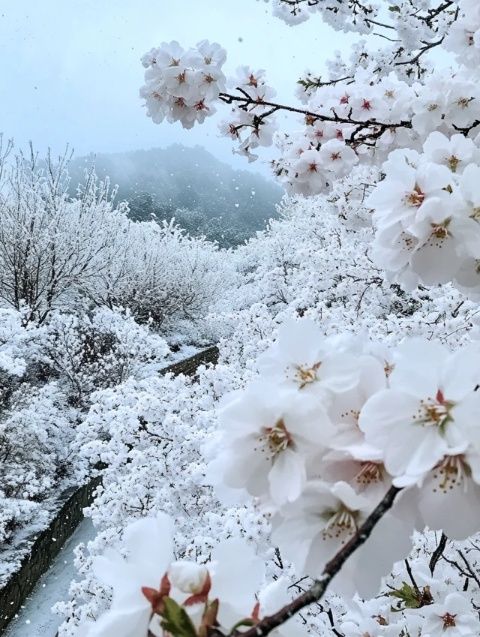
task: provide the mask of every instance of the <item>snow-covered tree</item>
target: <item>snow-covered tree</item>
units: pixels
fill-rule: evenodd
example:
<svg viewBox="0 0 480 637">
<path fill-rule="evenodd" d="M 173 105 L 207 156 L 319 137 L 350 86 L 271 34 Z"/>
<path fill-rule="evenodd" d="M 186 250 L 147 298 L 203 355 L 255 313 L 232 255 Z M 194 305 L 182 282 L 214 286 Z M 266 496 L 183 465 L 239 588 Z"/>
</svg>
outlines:
<svg viewBox="0 0 480 637">
<path fill-rule="evenodd" d="M 112 308 L 119 307 L 127 308 L 137 320 L 143 323 L 150 322 L 162 330 L 172 329 L 181 321 L 197 322 L 207 314 L 210 307 L 233 282 L 234 270 L 224 259 L 216 246 L 200 237 L 190 237 L 172 221 L 168 223 L 146 222 L 136 223 L 124 218 L 119 218 L 106 257 L 106 265 L 99 274 L 99 278 L 89 288 L 89 293 L 96 303 Z"/>
<path fill-rule="evenodd" d="M 56 162 L 49 155 L 45 162 L 40 162 L 32 148 L 29 157 L 20 153 L 4 167 L 0 204 L 2 222 L 0 230 L 0 297 L 4 303 L 18 310 L 29 309 L 25 316 L 26 321 L 44 322 L 54 308 L 72 301 L 85 286 L 96 280 L 105 263 L 103 256 L 108 240 L 108 227 L 112 222 L 112 202 L 107 184 L 100 184 L 92 173 L 78 197 L 72 200 L 68 195 L 67 157 L 63 156 Z"/>
<path fill-rule="evenodd" d="M 127 309 L 138 320 L 154 324 L 157 329 L 171 329 L 180 321 L 192 323 L 202 319 L 225 287 L 231 284 L 233 271 L 222 259 L 215 245 L 201 237 L 191 238 L 173 223 L 133 222 L 128 217 L 127 203 L 114 204 L 116 189 L 110 189 L 108 181 L 100 182 L 91 171 L 73 199 L 69 194 L 68 156 L 62 156 L 56 163 L 49 154 L 42 162 L 32 150 L 29 156 L 19 153 L 12 159 L 2 155 L 0 201 L 2 221 L 0 232 L 0 299 L 4 305 L 23 312 L 25 322 L 44 323 L 54 309 L 74 310 L 86 297 L 95 305 Z"/>
</svg>

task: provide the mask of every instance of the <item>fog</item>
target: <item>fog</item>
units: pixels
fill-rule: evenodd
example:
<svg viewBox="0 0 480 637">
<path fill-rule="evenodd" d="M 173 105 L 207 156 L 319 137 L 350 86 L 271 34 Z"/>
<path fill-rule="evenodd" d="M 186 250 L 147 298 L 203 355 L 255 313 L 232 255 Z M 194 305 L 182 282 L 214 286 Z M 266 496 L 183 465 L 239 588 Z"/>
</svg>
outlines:
<svg viewBox="0 0 480 637">
<path fill-rule="evenodd" d="M 227 72 L 233 72 L 238 65 L 247 64 L 267 70 L 270 83 L 276 88 L 280 99 L 291 100 L 295 88 L 294 81 L 307 66 L 321 72 L 324 60 L 338 47 L 339 37 L 317 19 L 293 28 L 270 16 L 270 5 L 260 0 L 135 0 L 41 0 L 0 0 L 0 83 L 1 105 L 0 130 L 21 146 L 32 140 L 41 153 L 49 146 L 58 154 L 68 141 L 77 156 L 95 152 L 117 152 L 180 143 L 190 146 L 201 144 L 218 158 L 236 167 L 268 173 L 267 167 L 259 162 L 249 166 L 244 158 L 233 155 L 230 141 L 217 136 L 217 123 L 229 107 L 220 108 L 216 117 L 191 131 L 184 131 L 179 124 L 155 126 L 145 115 L 137 92 L 143 80 L 143 70 L 139 59 L 144 52 L 163 41 L 176 39 L 187 47 L 204 38 L 220 42 L 228 51 Z"/>
</svg>

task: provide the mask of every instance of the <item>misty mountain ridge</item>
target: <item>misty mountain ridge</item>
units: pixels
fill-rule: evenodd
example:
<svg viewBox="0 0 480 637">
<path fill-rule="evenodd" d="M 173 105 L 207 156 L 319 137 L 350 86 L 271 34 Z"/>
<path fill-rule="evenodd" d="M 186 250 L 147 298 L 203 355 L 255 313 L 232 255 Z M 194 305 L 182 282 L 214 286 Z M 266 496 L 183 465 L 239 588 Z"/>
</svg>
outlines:
<svg viewBox="0 0 480 637">
<path fill-rule="evenodd" d="M 169 220 L 173 218 L 192 235 L 203 234 L 226 248 L 243 242 L 259 230 L 263 229 L 268 219 L 277 216 L 276 207 L 284 191 L 272 181 L 248 171 L 237 170 L 217 159 L 201 146 L 189 147 L 176 144 L 168 147 L 109 154 L 97 154 L 73 159 L 69 167 L 72 191 L 82 181 L 85 171 L 94 165 L 97 175 L 102 179 L 109 178 L 112 185 L 118 185 L 118 200 L 129 202 L 131 218 L 135 220 L 149 220 L 153 218 Z"/>
</svg>

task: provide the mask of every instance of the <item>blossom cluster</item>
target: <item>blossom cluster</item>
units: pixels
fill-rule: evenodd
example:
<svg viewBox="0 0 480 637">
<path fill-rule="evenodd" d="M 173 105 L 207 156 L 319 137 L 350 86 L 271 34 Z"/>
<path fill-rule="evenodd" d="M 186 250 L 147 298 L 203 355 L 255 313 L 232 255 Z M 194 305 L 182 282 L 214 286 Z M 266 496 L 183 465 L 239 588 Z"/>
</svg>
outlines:
<svg viewBox="0 0 480 637">
<path fill-rule="evenodd" d="M 293 140 L 276 135 L 277 146 L 283 151 L 281 159 L 271 161 L 274 171 L 290 192 L 306 195 L 318 194 L 325 191 L 332 183 L 336 179 L 347 175 L 358 160 L 356 153 L 343 141 L 343 128 L 330 122 L 326 124 L 320 123 L 313 124 L 307 128 L 304 135 Z"/>
<path fill-rule="evenodd" d="M 459 134 L 449 138 L 438 131 L 430 134 L 424 144 L 422 153 L 409 149 L 393 151 L 382 168 L 386 176 L 375 188 L 367 203 L 375 210 L 374 221 L 376 228 L 376 235 L 373 249 L 375 262 L 408 289 L 422 283 L 429 285 L 441 284 L 453 280 L 461 288 L 472 294 L 478 294 L 479 287 L 480 231 L 479 216 L 480 204 L 480 150 L 474 141 Z"/>
<path fill-rule="evenodd" d="M 218 125 L 221 134 L 233 140 L 237 145 L 234 153 L 246 156 L 249 162 L 255 161 L 259 156 L 250 151 L 260 147 L 271 146 L 276 126 L 269 104 L 276 94 L 274 89 L 267 84 L 264 70 L 254 70 L 247 66 L 242 66 L 237 69 L 236 76 L 228 80 L 228 87 L 239 92 L 241 105 L 233 106 L 229 118 Z"/>
<path fill-rule="evenodd" d="M 460 16 L 451 26 L 445 41 L 444 45 L 446 49 L 454 53 L 457 57 L 458 61 L 472 68 L 478 67 L 480 60 L 480 8 L 476 0 L 460 0 L 459 4 L 460 12 Z"/>
<path fill-rule="evenodd" d="M 473 81 L 469 71 L 452 73 L 436 71 L 422 82 L 410 85 L 392 72 L 382 77 L 372 75 L 371 70 L 359 69 L 352 78 L 352 82 L 321 86 L 313 89 L 307 81 L 297 90 L 306 110 L 304 126 L 293 134 L 277 135 L 275 139 L 280 155 L 271 164 L 280 181 L 292 192 L 307 195 L 314 195 L 331 189 L 333 181 L 347 175 L 355 163 L 375 164 L 386 158 L 391 150 L 405 148 L 420 149 L 420 142 L 426 139 L 431 132 L 440 132 L 449 137 L 455 134 L 474 137 L 480 120 L 480 95 L 477 83 Z M 334 139 L 342 153 L 330 154 L 326 151 L 331 144 Z M 322 150 L 326 142 L 331 143 Z"/>
<path fill-rule="evenodd" d="M 443 529 L 449 537 L 463 539 L 477 531 L 476 511 L 480 494 L 479 436 L 477 417 L 480 407 L 479 345 L 466 346 L 453 354 L 439 344 L 421 339 L 408 339 L 391 351 L 375 344 L 362 345 L 356 338 L 347 336 L 324 337 L 315 323 L 305 319 L 283 324 L 276 344 L 259 358 L 259 377 L 227 400 L 220 413 L 221 433 L 210 468 L 212 480 L 259 498 L 272 517 L 274 542 L 302 575 L 319 576 L 328 560 L 355 534 L 392 484 L 403 490 L 391 512 L 383 517 L 367 544 L 358 551 L 332 583 L 337 590 L 372 595 L 378 588 L 380 577 L 388 573 L 394 561 L 408 554 L 413 529 Z M 387 547 L 380 538 L 391 537 Z"/>
<path fill-rule="evenodd" d="M 198 43 L 196 47 L 186 51 L 175 41 L 163 43 L 157 48 L 152 49 L 142 57 L 142 63 L 146 69 L 145 84 L 140 91 L 140 95 L 145 99 L 148 115 L 156 123 L 162 122 L 165 118 L 170 122 L 180 121 L 184 128 L 192 128 L 196 122 L 202 123 L 207 116 L 211 116 L 216 110 L 213 104 L 225 87 L 225 77 L 222 71 L 222 66 L 226 58 L 226 53 L 219 45 L 205 40 Z"/>
<path fill-rule="evenodd" d="M 146 637 L 150 635 L 161 636 L 167 634 L 194 637 L 207 635 L 213 629 L 229 634 L 237 628 L 253 626 L 263 617 L 288 601 L 287 580 L 283 578 L 265 586 L 265 567 L 245 541 L 232 539 L 219 543 L 212 551 L 210 561 L 204 564 L 188 560 L 176 560 L 174 556 L 173 535 L 173 520 L 167 514 L 159 514 L 155 517 L 143 518 L 132 523 L 125 529 L 123 547 L 127 557 L 113 550 L 94 559 L 93 568 L 99 578 L 113 590 L 113 597 L 110 609 L 95 622 L 86 620 L 76 634 L 83 637 Z M 301 636 L 307 634 L 293 618 L 272 634 L 278 637 L 289 635 Z"/>
<path fill-rule="evenodd" d="M 478 83 L 472 75 L 477 66 L 480 19 L 478 5 L 472 0 L 445 3 L 434 9 L 424 2 L 414 13 L 406 0 L 389 7 L 389 21 L 385 22 L 380 7 L 354 0 L 341 4 L 335 1 L 274 0 L 274 13 L 294 24 L 316 13 L 337 30 L 353 30 L 371 34 L 375 28 L 384 28 L 386 40 L 396 43 L 374 55 L 368 43 L 358 42 L 354 45 L 351 64 L 343 63 L 338 56 L 329 62 L 330 78 L 325 80 L 309 71 L 298 80 L 297 95 L 304 108 L 285 106 L 274 101 L 275 91 L 266 84 L 263 71 L 254 71 L 245 66 L 238 68 L 237 75 L 208 94 L 208 107 L 220 99 L 233 107 L 231 116 L 220 124 L 220 132 L 237 143 L 236 151 L 252 161 L 258 157 L 252 151 L 260 146 L 269 146 L 274 139 L 280 153 L 272 162 L 273 171 L 292 193 L 311 195 L 330 189 L 334 180 L 347 175 L 356 162 L 376 163 L 394 148 L 418 148 L 431 131 L 439 131 L 449 136 L 458 132 L 468 137 L 479 128 L 480 116 L 480 98 Z M 171 102 L 192 94 L 198 99 L 196 59 L 200 46 L 185 53 L 176 42 L 148 52 L 143 59 L 147 69 L 147 83 L 142 89 L 151 116 L 157 121 L 180 119 L 187 128 L 198 118 L 186 107 L 183 117 Z M 273 116 L 282 109 L 303 115 L 303 128 L 293 133 L 274 135 L 277 127 Z M 440 46 L 456 56 L 459 65 L 453 69 L 437 69 L 427 60 L 430 51 Z M 193 71 L 179 74 L 177 64 Z M 166 73 L 175 80 L 163 81 L 163 69 Z M 182 87 L 172 88 L 179 80 Z"/>
<path fill-rule="evenodd" d="M 431 557 L 438 545 L 439 537 L 429 532 L 423 546 L 419 542 L 414 552 L 407 561 L 396 564 L 393 571 L 380 595 L 368 600 L 355 599 L 347 603 L 337 617 L 335 629 L 347 637 L 362 637 L 366 635 L 378 637 L 399 637 L 405 635 L 458 637 L 478 635 L 480 628 L 480 624 L 475 604 L 479 591 L 475 578 L 478 572 L 478 561 L 475 554 L 470 553 L 467 557 L 455 543 L 448 542 L 439 560 L 431 568 L 429 564 Z M 465 578 L 462 578 L 462 567 L 456 561 L 459 557 L 459 550 L 464 556 L 473 577 L 467 578 L 468 584 L 465 591 Z"/>
<path fill-rule="evenodd" d="M 146 99 L 149 115 L 159 124 L 166 116 L 169 121 L 180 121 L 188 129 L 214 110 L 213 104 L 220 99 L 232 105 L 231 116 L 220 123 L 220 132 L 238 145 L 235 151 L 253 161 L 258 157 L 253 151 L 258 147 L 271 145 L 274 141 L 280 153 L 272 162 L 274 173 L 292 192 L 307 195 L 316 194 L 330 189 L 334 181 L 348 174 L 356 163 L 378 161 L 394 148 L 414 147 L 432 131 L 440 131 L 449 136 L 457 131 L 466 136 L 475 130 L 480 120 L 480 96 L 478 86 L 464 67 L 455 72 L 433 71 L 421 82 L 410 84 L 392 71 L 384 76 L 373 74 L 371 68 L 358 68 L 348 82 L 325 82 L 300 81 L 299 96 L 304 103 L 304 127 L 295 133 L 278 134 L 274 114 L 283 108 L 274 102 L 275 92 L 266 82 L 264 71 L 244 66 L 238 68 L 236 77 L 227 80 L 232 93 L 219 94 L 226 88 L 226 79 L 211 75 L 208 93 L 199 78 L 205 77 L 205 59 L 212 65 L 216 57 L 199 58 L 199 51 L 224 51 L 216 44 L 200 43 L 197 49 L 183 53 L 177 42 L 150 51 L 143 59 L 146 66 L 146 83 L 141 92 Z M 224 58 L 223 52 L 218 62 L 219 69 Z"/>
<path fill-rule="evenodd" d="M 311 0 L 307 2 L 304 0 L 272 0 L 272 9 L 273 15 L 281 19 L 291 26 L 299 24 L 307 20 L 317 13 L 322 13 L 322 17 L 333 26 L 340 30 L 353 30 L 363 33 L 368 33 L 371 29 L 371 24 L 362 17 L 368 18 L 377 8 L 372 6 L 369 2 L 364 3 L 357 0 L 350 0 L 341 5 L 334 0 Z M 352 13 L 352 8 L 356 6 L 356 11 Z M 268 2 L 271 0 L 264 0 Z"/>
</svg>

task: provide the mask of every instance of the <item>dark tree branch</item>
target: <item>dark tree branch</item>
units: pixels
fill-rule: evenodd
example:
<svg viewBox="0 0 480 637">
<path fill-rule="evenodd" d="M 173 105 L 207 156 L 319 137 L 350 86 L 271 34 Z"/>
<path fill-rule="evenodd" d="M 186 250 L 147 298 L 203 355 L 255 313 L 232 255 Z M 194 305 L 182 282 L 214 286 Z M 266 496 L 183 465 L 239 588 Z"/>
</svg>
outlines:
<svg viewBox="0 0 480 637">
<path fill-rule="evenodd" d="M 430 572 L 433 577 L 436 566 L 439 560 L 442 556 L 445 549 L 448 538 L 444 533 L 442 533 L 440 541 L 437 547 L 433 553 L 430 560 L 429 565 Z"/>
<path fill-rule="evenodd" d="M 240 108 L 257 107 L 255 106 L 270 107 L 276 111 L 281 110 L 304 115 L 312 120 L 318 120 L 342 124 L 361 126 L 365 128 L 370 127 L 389 129 L 400 128 L 398 127 L 412 128 L 411 122 L 407 120 L 396 123 L 391 123 L 381 122 L 374 119 L 366 120 L 356 120 L 349 117 L 342 117 L 334 113 L 331 115 L 316 113 L 307 109 L 299 108 L 283 104 L 266 101 L 257 100 L 248 95 L 243 89 L 240 89 L 244 96 L 232 95 L 228 93 L 219 93 L 219 99 L 228 104 L 241 103 Z M 266 114 L 257 116 L 263 118 Z"/>
<path fill-rule="evenodd" d="M 424 46 L 420 48 L 417 54 L 413 57 L 407 60 L 398 62 L 395 63 L 395 66 L 413 65 L 417 64 L 420 58 L 426 53 L 432 49 L 436 47 L 441 45 L 444 39 L 443 36 L 440 40 L 432 42 L 427 43 L 423 42 Z"/>
<path fill-rule="evenodd" d="M 332 609 L 330 607 L 326 612 L 332 631 L 336 637 L 345 637 L 344 634 L 337 630 L 335 624 L 333 613 Z"/>
</svg>

